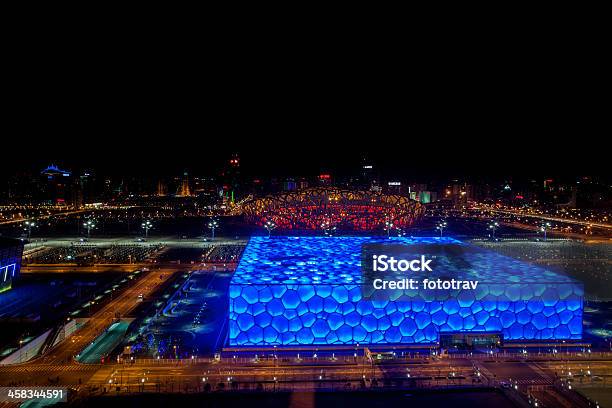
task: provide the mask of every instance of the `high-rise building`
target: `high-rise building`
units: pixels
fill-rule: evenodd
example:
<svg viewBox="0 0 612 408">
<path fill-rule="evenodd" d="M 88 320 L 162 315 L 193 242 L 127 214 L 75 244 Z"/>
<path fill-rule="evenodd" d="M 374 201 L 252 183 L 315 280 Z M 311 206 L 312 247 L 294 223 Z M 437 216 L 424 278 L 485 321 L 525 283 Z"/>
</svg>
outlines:
<svg viewBox="0 0 612 408">
<path fill-rule="evenodd" d="M 157 185 L 157 190 L 156 195 L 161 197 L 167 195 L 167 187 L 165 183 L 162 179 L 159 179 Z"/>
<path fill-rule="evenodd" d="M 223 187 L 223 199 L 233 203 L 236 199 L 240 197 L 242 184 L 240 168 L 240 158 L 238 154 L 233 153 L 224 168 L 221 174 L 221 178 Z"/>
<path fill-rule="evenodd" d="M 378 175 L 376 171 L 375 166 L 371 160 L 367 156 L 363 155 L 361 159 L 360 168 L 360 187 L 367 190 L 376 191 L 381 191 L 381 188 Z"/>
<path fill-rule="evenodd" d="M 100 199 L 100 190 L 94 171 L 90 169 L 81 172 L 78 181 L 78 189 L 76 196 L 79 202 L 74 204 L 82 205 L 83 204 L 90 204 L 96 202 Z"/>
<path fill-rule="evenodd" d="M 184 197 L 188 197 L 192 195 L 189 183 L 188 173 L 186 170 L 183 175 L 183 178 L 180 184 L 177 192 L 177 196 Z"/>
<path fill-rule="evenodd" d="M 60 169 L 57 165 L 53 164 L 41 171 L 41 175 L 43 179 L 43 186 L 45 199 L 52 204 L 61 205 L 72 205 L 72 195 L 73 185 L 72 175 L 70 171 Z"/>
</svg>

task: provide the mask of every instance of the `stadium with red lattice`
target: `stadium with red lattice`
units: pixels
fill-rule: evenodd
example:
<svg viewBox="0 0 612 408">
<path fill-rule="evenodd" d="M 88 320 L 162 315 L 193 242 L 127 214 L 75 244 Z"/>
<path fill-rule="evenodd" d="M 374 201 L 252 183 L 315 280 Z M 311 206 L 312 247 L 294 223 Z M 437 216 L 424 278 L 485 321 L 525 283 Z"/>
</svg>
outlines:
<svg viewBox="0 0 612 408">
<path fill-rule="evenodd" d="M 247 220 L 257 225 L 263 226 L 268 222 L 272 222 L 281 230 L 318 230 L 332 227 L 341 230 L 366 231 L 388 227 L 397 228 L 405 228 L 411 226 L 423 216 L 424 206 L 418 202 L 402 195 L 392 195 L 369 191 L 357 191 L 328 187 L 306 189 L 298 191 L 281 193 L 251 200 L 242 205 L 242 211 Z"/>
</svg>

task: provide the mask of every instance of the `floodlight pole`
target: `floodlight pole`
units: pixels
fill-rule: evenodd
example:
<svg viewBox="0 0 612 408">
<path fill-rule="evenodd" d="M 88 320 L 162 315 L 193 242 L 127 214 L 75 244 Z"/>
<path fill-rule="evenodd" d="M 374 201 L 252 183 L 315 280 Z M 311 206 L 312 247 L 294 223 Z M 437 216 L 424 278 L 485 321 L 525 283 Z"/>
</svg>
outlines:
<svg viewBox="0 0 612 408">
<path fill-rule="evenodd" d="M 32 221 L 25 221 L 25 223 L 28 233 L 28 239 L 30 239 L 31 235 L 32 226 L 33 227 L 35 226 L 35 223 Z"/>
<path fill-rule="evenodd" d="M 552 225 L 548 222 L 546 222 L 542 224 L 541 231 L 543 231 L 544 235 L 544 241 L 547 241 L 547 229 Z"/>
<path fill-rule="evenodd" d="M 84 222 L 84 227 L 87 228 L 87 237 L 90 238 L 90 233 L 91 229 L 95 227 L 95 223 L 91 220 L 86 220 L 88 221 Z"/>
<path fill-rule="evenodd" d="M 489 229 L 493 230 L 492 231 L 492 238 L 495 239 L 495 234 L 497 227 L 498 229 L 499 224 L 498 222 L 494 222 L 489 225 Z"/>
<path fill-rule="evenodd" d="M 268 238 L 272 237 L 271 236 L 271 231 L 275 229 L 278 226 L 272 221 L 268 220 L 264 225 L 264 228 L 267 230 L 268 234 Z"/>
<path fill-rule="evenodd" d="M 211 240 L 214 240 L 215 238 L 215 230 L 218 226 L 219 225 L 217 221 L 214 219 L 213 219 L 209 222 L 208 226 L 211 230 L 212 232 L 212 236 Z"/>
<path fill-rule="evenodd" d="M 146 221 L 142 223 L 142 226 L 145 230 L 145 238 L 148 238 L 148 231 L 152 226 L 152 224 L 150 220 L 146 220 Z"/>
<path fill-rule="evenodd" d="M 438 223 L 436 229 L 438 229 L 440 232 L 440 238 L 444 237 L 443 236 L 443 231 L 447 225 L 447 223 L 446 221 L 442 221 Z"/>
</svg>

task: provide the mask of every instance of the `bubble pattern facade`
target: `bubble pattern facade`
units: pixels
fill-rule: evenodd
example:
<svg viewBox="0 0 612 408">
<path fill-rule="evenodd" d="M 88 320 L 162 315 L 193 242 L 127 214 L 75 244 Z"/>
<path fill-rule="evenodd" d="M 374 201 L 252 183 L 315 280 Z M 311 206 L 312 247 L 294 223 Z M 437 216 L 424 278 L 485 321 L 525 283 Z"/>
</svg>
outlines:
<svg viewBox="0 0 612 408">
<path fill-rule="evenodd" d="M 426 291 L 410 293 L 411 300 L 371 300 L 363 298 L 361 286 L 342 279 L 359 276 L 348 265 L 353 265 L 352 260 L 364 238 L 355 240 L 352 247 L 346 242 L 347 237 L 333 238 L 309 238 L 310 245 L 317 240 L 329 251 L 346 254 L 339 261 L 347 260 L 331 280 L 326 283 L 324 274 L 319 281 L 292 279 L 285 283 L 293 274 L 286 275 L 286 266 L 292 262 L 300 262 L 300 247 L 292 237 L 277 237 L 268 244 L 261 243 L 265 238 L 251 238 L 229 288 L 229 346 L 389 344 L 430 344 L 438 342 L 441 333 L 471 332 L 502 333 L 504 340 L 576 340 L 582 338 L 583 289 L 581 284 L 550 271 L 542 277 L 532 276 L 529 283 L 486 281 L 474 291 L 455 291 L 442 300 Z M 318 257 L 313 253 L 311 268 L 324 264 L 316 261 L 327 256 L 323 249 Z M 520 274 L 542 269 L 518 262 L 524 268 Z M 279 252 L 267 253 L 276 246 L 285 248 Z M 258 276 L 257 264 L 266 271 Z M 287 244 L 297 252 L 292 258 Z M 554 274 L 558 277 L 557 282 L 550 282 Z M 481 274 L 488 271 L 475 271 Z"/>
</svg>

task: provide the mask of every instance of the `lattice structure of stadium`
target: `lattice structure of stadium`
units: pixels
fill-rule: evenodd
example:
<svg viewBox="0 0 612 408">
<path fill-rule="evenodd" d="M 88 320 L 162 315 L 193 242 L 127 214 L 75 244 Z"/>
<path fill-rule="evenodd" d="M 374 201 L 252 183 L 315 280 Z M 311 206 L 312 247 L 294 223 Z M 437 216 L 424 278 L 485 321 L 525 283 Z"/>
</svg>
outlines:
<svg viewBox="0 0 612 408">
<path fill-rule="evenodd" d="M 402 195 L 391 195 L 368 191 L 355 191 L 344 189 L 328 187 L 306 189 L 294 192 L 286 192 L 251 200 L 242 205 L 242 211 L 249 221 L 257 225 L 263 226 L 266 222 L 273 221 L 280 230 L 318 230 L 325 224 L 344 230 L 366 231 L 378 229 L 385 226 L 387 222 L 393 223 L 393 228 L 405 228 L 411 226 L 423 216 L 424 206 L 418 202 Z"/>
</svg>

